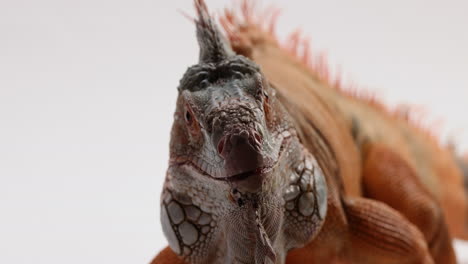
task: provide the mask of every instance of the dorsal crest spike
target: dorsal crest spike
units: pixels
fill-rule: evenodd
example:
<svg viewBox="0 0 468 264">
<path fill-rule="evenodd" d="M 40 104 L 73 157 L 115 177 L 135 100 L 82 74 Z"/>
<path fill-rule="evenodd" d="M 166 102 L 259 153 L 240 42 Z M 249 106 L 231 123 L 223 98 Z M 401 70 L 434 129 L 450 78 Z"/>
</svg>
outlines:
<svg viewBox="0 0 468 264">
<path fill-rule="evenodd" d="M 234 54 L 234 53 L 228 43 L 223 36 L 221 32 L 210 15 L 207 7 L 204 0 L 194 0 L 196 10 L 197 14 L 197 19 L 195 20 L 196 26 L 197 37 L 200 48 L 199 63 L 218 62 L 226 59 Z"/>
</svg>

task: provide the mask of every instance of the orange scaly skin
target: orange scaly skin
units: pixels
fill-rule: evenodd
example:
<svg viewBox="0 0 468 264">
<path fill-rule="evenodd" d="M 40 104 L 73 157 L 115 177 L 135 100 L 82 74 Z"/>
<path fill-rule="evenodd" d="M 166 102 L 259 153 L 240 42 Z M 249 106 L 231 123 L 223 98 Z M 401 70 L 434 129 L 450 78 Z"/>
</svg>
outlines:
<svg viewBox="0 0 468 264">
<path fill-rule="evenodd" d="M 426 133 L 403 118 L 386 110 L 375 101 L 361 99 L 331 87 L 327 73 L 320 65 L 312 70 L 300 56 L 293 54 L 299 40 L 297 36 L 293 38 L 292 49 L 286 49 L 280 46 L 270 30 L 255 21 L 248 3 L 244 1 L 243 20 L 228 10 L 223 17 L 222 22 L 234 51 L 251 59 L 259 65 L 266 78 L 278 92 L 277 96 L 293 118 L 303 145 L 316 157 L 325 174 L 328 188 L 328 209 L 324 224 L 317 236 L 305 247 L 291 250 L 286 257 L 286 264 L 318 263 L 456 263 L 455 256 L 451 243 L 452 237 L 468 239 L 467 199 L 463 185 L 463 175 L 451 151 L 438 145 L 436 141 Z M 151 262 L 161 264 L 180 264 L 184 263 L 167 247 Z"/>
</svg>

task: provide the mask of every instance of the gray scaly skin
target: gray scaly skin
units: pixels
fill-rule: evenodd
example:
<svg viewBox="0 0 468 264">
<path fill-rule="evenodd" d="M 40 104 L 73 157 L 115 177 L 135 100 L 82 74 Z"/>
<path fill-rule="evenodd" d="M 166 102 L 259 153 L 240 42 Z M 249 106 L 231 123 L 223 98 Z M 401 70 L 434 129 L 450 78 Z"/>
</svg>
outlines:
<svg viewBox="0 0 468 264">
<path fill-rule="evenodd" d="M 205 5 L 200 1 L 196 1 L 198 16 L 196 23 L 200 54 L 199 63 L 189 68 L 180 82 L 170 145 L 170 160 L 161 200 L 161 220 L 164 232 L 172 250 L 183 257 L 187 263 L 199 264 L 252 263 L 284 263 L 287 250 L 303 246 L 314 238 L 323 224 L 327 207 L 327 188 L 324 176 L 314 157 L 302 146 L 290 117 L 276 97 L 274 88 L 265 79 L 258 66 L 247 58 L 234 54 L 209 16 Z"/>
</svg>

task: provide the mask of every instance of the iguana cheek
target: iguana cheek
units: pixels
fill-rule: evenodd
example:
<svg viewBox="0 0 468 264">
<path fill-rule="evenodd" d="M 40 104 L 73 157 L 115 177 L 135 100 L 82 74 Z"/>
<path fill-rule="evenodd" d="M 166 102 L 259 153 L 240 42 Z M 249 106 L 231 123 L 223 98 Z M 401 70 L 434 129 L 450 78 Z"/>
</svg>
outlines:
<svg viewBox="0 0 468 264">
<path fill-rule="evenodd" d="M 163 226 L 163 230 L 168 240 L 171 249 L 176 253 L 187 258 L 193 258 L 195 256 L 203 255 L 204 250 L 206 253 L 206 241 L 211 239 L 213 228 L 213 220 L 211 216 L 203 211 L 198 207 L 192 204 L 190 198 L 184 199 L 180 201 L 175 199 L 167 192 L 161 207 L 161 221 Z"/>
<path fill-rule="evenodd" d="M 161 221 L 163 229 L 163 231 L 169 243 L 170 248 L 177 254 L 180 255 L 181 251 L 178 239 L 176 234 L 174 230 L 174 226 L 168 216 L 167 210 L 163 205 L 161 208 Z"/>
<path fill-rule="evenodd" d="M 297 164 L 294 171 L 289 176 L 289 185 L 285 189 L 283 195 L 286 211 L 285 218 L 288 239 L 294 247 L 302 246 L 306 243 L 318 233 L 326 213 L 327 203 L 327 191 L 324 176 L 320 168 L 313 157 L 309 154 L 305 154 L 305 159 Z"/>
</svg>

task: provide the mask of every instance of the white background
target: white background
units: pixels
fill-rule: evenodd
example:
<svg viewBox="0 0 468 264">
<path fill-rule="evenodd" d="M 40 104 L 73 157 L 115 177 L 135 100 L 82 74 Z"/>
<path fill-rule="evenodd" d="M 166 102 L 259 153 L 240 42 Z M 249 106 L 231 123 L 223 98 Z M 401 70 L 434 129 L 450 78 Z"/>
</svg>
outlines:
<svg viewBox="0 0 468 264">
<path fill-rule="evenodd" d="M 178 82 L 187 67 L 197 61 L 198 52 L 191 22 L 178 13 L 177 8 L 194 15 L 191 0 L 168 1 L 150 0 L 83 0 L 79 1 L 47 0 L 0 0 L 0 263 L 147 263 L 166 243 L 159 224 L 159 197 L 167 163 L 169 133 Z M 279 35 L 283 37 L 298 26 L 311 37 L 314 50 L 327 51 L 332 65 L 341 65 L 347 77 L 374 91 L 393 105 L 400 103 L 422 104 L 429 111 L 429 123 L 437 124 L 436 129 L 453 138 L 461 150 L 468 149 L 468 119 L 466 115 L 468 96 L 468 1 L 452 1 L 405 0 L 383 1 L 361 0 L 295 1 L 277 0 L 275 4 L 284 10 L 279 22 Z M 210 9 L 219 10 L 232 2 L 209 0 Z"/>
</svg>

